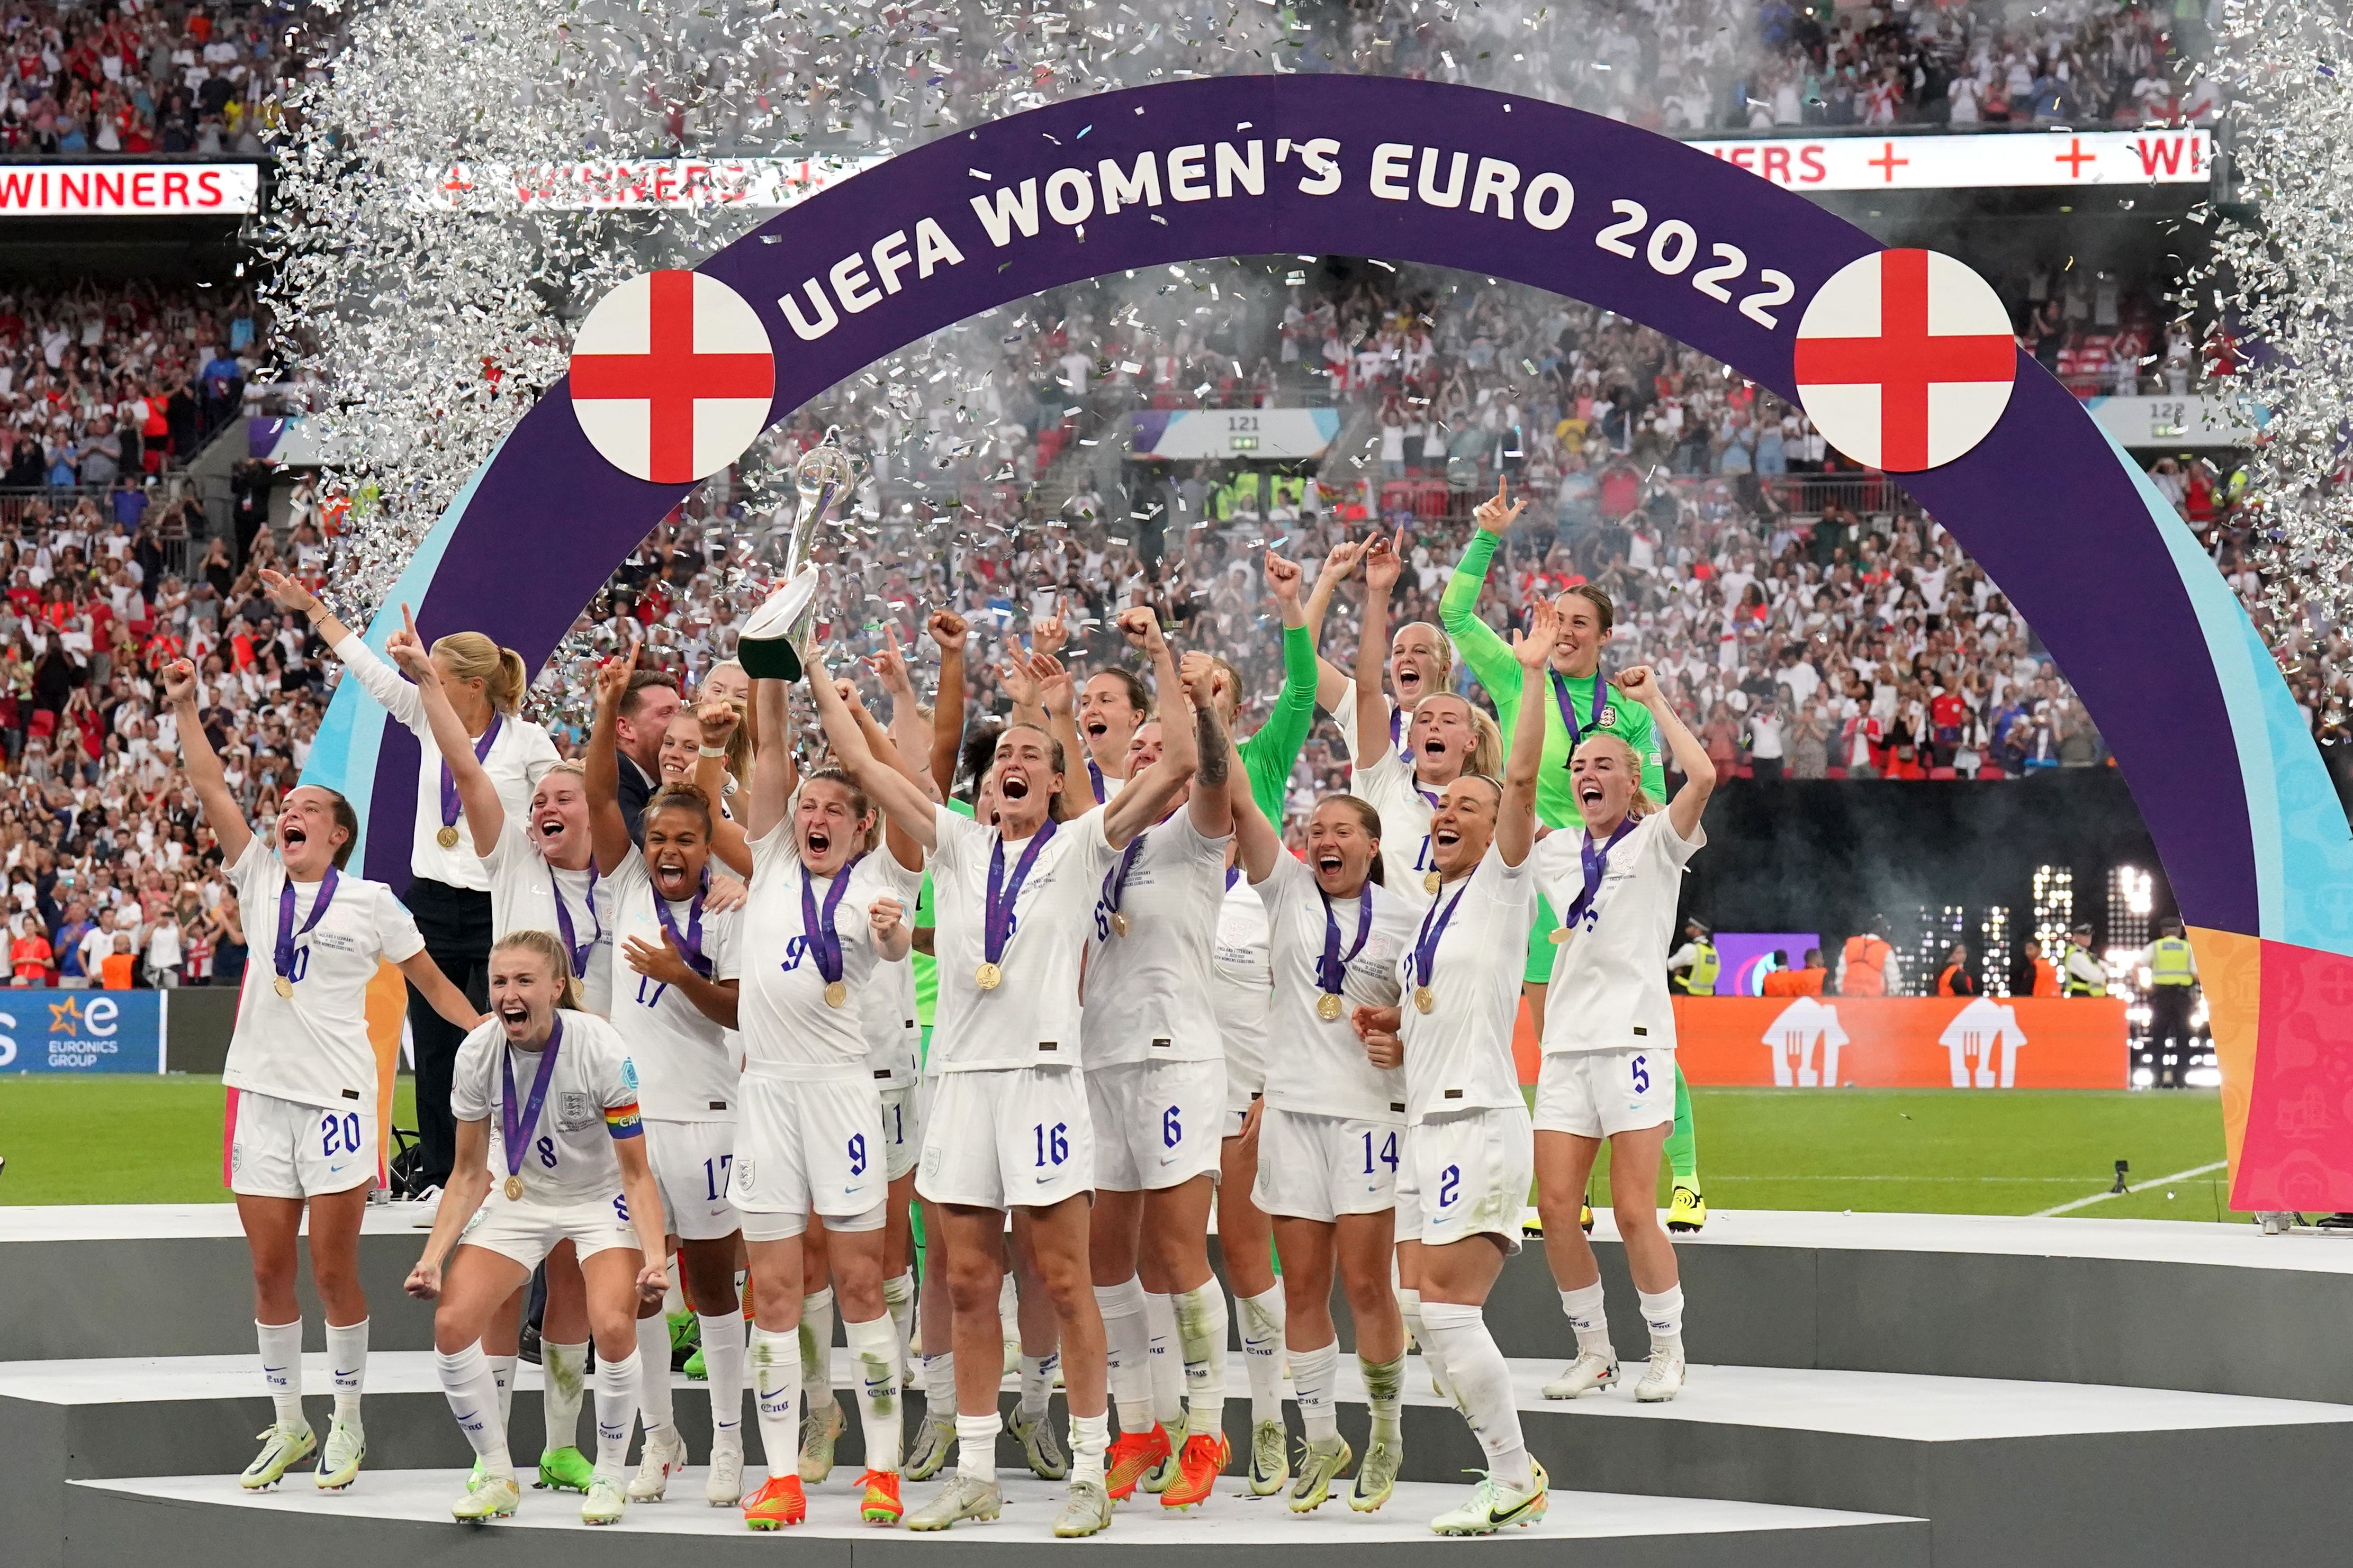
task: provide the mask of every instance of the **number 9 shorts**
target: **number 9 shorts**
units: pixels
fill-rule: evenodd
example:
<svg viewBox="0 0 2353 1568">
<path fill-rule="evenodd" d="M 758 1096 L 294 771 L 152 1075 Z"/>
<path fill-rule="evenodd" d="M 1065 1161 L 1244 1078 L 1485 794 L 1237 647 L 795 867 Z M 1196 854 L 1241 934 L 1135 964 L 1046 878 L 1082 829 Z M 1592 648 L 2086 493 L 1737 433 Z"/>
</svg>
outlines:
<svg viewBox="0 0 2353 1568">
<path fill-rule="evenodd" d="M 1083 1073 L 1073 1067 L 1048 1066 L 940 1072 L 924 1120 L 924 1143 L 915 1185 L 919 1195 L 932 1202 L 997 1209 L 1050 1205 L 1094 1189 L 1094 1138 Z"/>
<path fill-rule="evenodd" d="M 780 1240 L 805 1233 L 812 1209 L 830 1230 L 854 1232 L 881 1228 L 887 1214 L 888 1159 L 881 1094 L 862 1070 L 855 1077 L 791 1080 L 748 1071 L 740 1081 L 732 1175 L 726 1196 L 741 1218 L 744 1234 L 749 1241 Z"/>
</svg>

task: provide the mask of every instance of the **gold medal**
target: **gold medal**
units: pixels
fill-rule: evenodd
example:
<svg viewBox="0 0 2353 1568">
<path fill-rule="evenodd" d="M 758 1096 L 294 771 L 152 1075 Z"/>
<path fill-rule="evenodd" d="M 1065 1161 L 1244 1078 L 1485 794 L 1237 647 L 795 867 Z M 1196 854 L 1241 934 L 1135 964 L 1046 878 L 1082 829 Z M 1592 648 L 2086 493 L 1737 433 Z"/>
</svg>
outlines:
<svg viewBox="0 0 2353 1568">
<path fill-rule="evenodd" d="M 1435 1005 L 1435 996 L 1430 987 L 1425 985 L 1416 987 L 1412 996 L 1413 1003 L 1418 1011 L 1425 1015 L 1431 1013 Z"/>
<path fill-rule="evenodd" d="M 1120 937 L 1124 938 L 1129 934 L 1131 927 L 1130 920 L 1122 911 L 1113 911 L 1110 916 L 1110 926 L 1113 932 Z"/>
<path fill-rule="evenodd" d="M 459 830 L 453 826 L 443 826 L 436 835 L 437 843 L 445 849 L 454 848 L 459 841 Z"/>
<path fill-rule="evenodd" d="M 1423 879 L 1423 885 L 1427 892 L 1435 894 L 1440 890 L 1442 884 L 1442 877 L 1439 870 L 1432 868 L 1427 872 Z"/>
<path fill-rule="evenodd" d="M 975 983 L 981 991 L 992 991 L 1001 984 L 1003 978 L 1002 968 L 997 963 L 984 962 L 977 966 L 975 974 Z"/>
<path fill-rule="evenodd" d="M 523 1195 L 524 1184 L 519 1174 L 509 1174 L 503 1184 L 503 1194 L 506 1199 L 511 1202 L 520 1201 Z"/>
<path fill-rule="evenodd" d="M 1343 1013 L 1343 997 L 1337 994 L 1325 993 L 1319 995 L 1315 1006 L 1316 1015 L 1323 1020 L 1328 1022 L 1337 1020 Z"/>
<path fill-rule="evenodd" d="M 1572 930 L 1565 925 L 1554 929 L 1548 935 L 1548 941 L 1555 945 L 1566 944 L 1573 935 Z"/>
<path fill-rule="evenodd" d="M 845 1005 L 848 994 L 846 984 L 839 980 L 828 982 L 824 990 L 824 1001 L 828 1007 L 839 1009 Z"/>
<path fill-rule="evenodd" d="M 294 994 L 294 982 L 281 974 L 273 981 L 273 987 L 280 997 L 291 1000 Z"/>
</svg>

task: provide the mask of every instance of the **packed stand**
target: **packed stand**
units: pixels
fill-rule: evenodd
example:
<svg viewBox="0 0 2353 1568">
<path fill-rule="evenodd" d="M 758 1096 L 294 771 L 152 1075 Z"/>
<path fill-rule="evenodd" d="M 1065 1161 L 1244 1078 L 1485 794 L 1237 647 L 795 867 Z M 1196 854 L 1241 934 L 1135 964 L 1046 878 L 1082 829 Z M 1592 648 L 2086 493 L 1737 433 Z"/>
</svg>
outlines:
<svg viewBox="0 0 2353 1568">
<path fill-rule="evenodd" d="M 9 77 L 5 102 L 0 102 L 0 151 L 13 153 L 263 155 L 279 123 L 278 100 L 288 79 L 306 71 L 311 48 L 305 7 L 287 5 L 69 5 L 17 0 L 0 17 L 7 41 Z"/>
</svg>

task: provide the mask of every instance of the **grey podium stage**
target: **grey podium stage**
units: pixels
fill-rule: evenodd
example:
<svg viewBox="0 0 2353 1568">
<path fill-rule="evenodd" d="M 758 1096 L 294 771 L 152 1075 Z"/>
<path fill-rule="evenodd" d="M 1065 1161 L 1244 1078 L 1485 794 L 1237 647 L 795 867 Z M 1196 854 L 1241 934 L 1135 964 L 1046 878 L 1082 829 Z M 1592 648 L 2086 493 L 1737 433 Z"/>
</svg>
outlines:
<svg viewBox="0 0 2353 1568">
<path fill-rule="evenodd" d="M 1552 1515 L 1539 1527 L 1468 1550 L 1565 1552 L 1591 1564 L 2133 1565 L 2353 1560 L 2353 1362 L 2340 1349 L 2353 1312 L 2353 1246 L 2315 1237 L 2260 1237 L 2252 1227 L 2105 1221 L 1733 1212 L 1682 1243 L 1692 1377 L 1672 1405 L 1640 1407 L 1622 1391 L 1561 1405 L 1540 1397 L 1569 1340 L 1537 1247 L 1512 1262 L 1489 1312 L 1515 1374 L 1528 1442 L 1555 1479 Z M 246 1260 L 232 1210 L 211 1206 L 0 1210 L 0 1560 L 31 1568 L 240 1564 L 298 1552 L 456 1560 L 495 1550 L 503 1562 L 587 1568 L 662 1548 L 643 1534 L 695 1535 L 695 1552 L 777 1550 L 702 1501 L 699 1467 L 613 1531 L 578 1527 L 575 1500 L 529 1490 L 518 1519 L 470 1533 L 446 1519 L 470 1454 L 433 1380 L 427 1311 L 396 1289 L 422 1240 L 422 1209 L 373 1211 L 363 1255 L 375 1322 L 367 1409 L 369 1467 L 350 1494 L 320 1496 L 301 1474 L 264 1498 L 244 1495 L 233 1481 L 269 1416 L 252 1343 Z M 855 1523 L 856 1422 L 792 1549 L 881 1563 L 928 1552 L 1149 1551 L 1152 1568 L 1318 1557 L 1447 1551 L 1425 1525 L 1481 1456 L 1417 1363 L 1408 1378 L 1406 1487 L 1381 1514 L 1356 1517 L 1337 1501 L 1304 1519 L 1228 1479 L 1207 1509 L 1173 1518 L 1139 1494 L 1099 1543 L 1050 1543 L 1053 1489 L 1020 1480 L 1001 1523 L 923 1538 Z M 1606 1215 L 1599 1237 L 1621 1354 L 1645 1345 Z M 542 1436 L 536 1368 L 524 1367 L 515 1405 L 513 1449 L 535 1454 Z M 709 1402 L 699 1387 L 676 1378 L 681 1425 L 698 1460 L 708 1442 Z M 1344 1357 L 1342 1431 L 1362 1450 L 1362 1392 Z M 1229 1376 L 1228 1429 L 1246 1437 L 1247 1392 L 1238 1351 Z M 315 1354 L 307 1372 L 313 1421 L 324 1424 L 326 1372 Z"/>
</svg>

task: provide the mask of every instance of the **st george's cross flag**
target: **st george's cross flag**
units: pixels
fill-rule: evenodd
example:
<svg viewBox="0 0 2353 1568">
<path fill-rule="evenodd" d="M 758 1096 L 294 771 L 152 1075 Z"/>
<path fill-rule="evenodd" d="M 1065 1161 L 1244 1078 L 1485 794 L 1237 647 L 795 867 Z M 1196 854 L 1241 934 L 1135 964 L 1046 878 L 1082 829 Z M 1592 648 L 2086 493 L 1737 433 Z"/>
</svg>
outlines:
<svg viewBox="0 0 2353 1568">
<path fill-rule="evenodd" d="M 1802 315 L 1794 349 L 1794 375 L 1804 411 L 1831 447 L 1865 466 L 1893 472 L 1918 471 L 1949 463 L 1975 447 L 1999 422 L 2013 389 L 2019 352 L 2007 310 L 1990 285 L 1966 264 L 1936 251 L 1888 249 L 1851 262 L 1826 279 Z"/>
<path fill-rule="evenodd" d="M 630 279 L 600 300 L 581 326 L 569 360 L 570 392 L 575 416 L 593 447 L 617 468 L 639 479 L 666 484 L 695 481 L 725 468 L 748 447 L 767 424 L 776 377 L 769 337 L 751 305 L 727 284 L 700 272 L 667 268 Z"/>
</svg>

